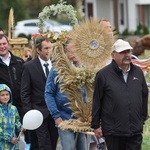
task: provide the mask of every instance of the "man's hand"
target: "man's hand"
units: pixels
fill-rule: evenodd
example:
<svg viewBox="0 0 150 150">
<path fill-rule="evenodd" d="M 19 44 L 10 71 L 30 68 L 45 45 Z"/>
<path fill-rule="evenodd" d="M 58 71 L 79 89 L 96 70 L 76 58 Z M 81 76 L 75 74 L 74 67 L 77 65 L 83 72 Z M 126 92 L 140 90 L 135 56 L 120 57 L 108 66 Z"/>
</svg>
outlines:
<svg viewBox="0 0 150 150">
<path fill-rule="evenodd" d="M 55 124 L 58 125 L 63 121 L 61 117 L 60 117 L 55 120 Z"/>
<path fill-rule="evenodd" d="M 94 129 L 94 133 L 97 138 L 101 138 L 103 135 L 102 136 L 102 132 L 101 128 L 96 128 L 98 129 Z"/>
</svg>

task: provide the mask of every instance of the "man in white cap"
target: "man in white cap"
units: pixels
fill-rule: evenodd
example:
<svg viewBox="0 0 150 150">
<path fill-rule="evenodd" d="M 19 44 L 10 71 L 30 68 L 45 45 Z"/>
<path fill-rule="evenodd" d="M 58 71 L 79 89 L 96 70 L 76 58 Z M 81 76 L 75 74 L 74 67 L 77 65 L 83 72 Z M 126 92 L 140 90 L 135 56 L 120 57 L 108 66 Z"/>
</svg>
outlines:
<svg viewBox="0 0 150 150">
<path fill-rule="evenodd" d="M 91 126 L 94 130 L 96 137 L 99 138 L 104 135 L 108 150 L 141 150 L 142 138 L 143 125 L 147 118 L 148 114 L 148 88 L 142 70 L 138 66 L 134 66 L 131 62 L 131 50 L 132 48 L 129 43 L 123 40 L 118 39 L 112 47 L 112 62 L 97 73 L 95 80 L 95 87 L 93 96 L 92 117 L 92 121 Z"/>
</svg>

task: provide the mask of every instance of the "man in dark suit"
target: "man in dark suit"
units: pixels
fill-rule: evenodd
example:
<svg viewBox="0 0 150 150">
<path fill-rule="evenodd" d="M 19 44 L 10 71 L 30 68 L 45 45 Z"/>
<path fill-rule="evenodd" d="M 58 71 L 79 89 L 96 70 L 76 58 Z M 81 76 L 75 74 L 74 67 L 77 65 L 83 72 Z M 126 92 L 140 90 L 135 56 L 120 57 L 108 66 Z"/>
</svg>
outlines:
<svg viewBox="0 0 150 150">
<path fill-rule="evenodd" d="M 44 98 L 44 93 L 47 75 L 49 70 L 51 69 L 51 62 L 49 58 L 50 51 L 51 47 L 51 44 L 48 38 L 42 37 L 35 41 L 35 50 L 37 54 L 36 58 L 24 64 L 21 85 L 21 98 L 25 112 L 34 109 L 38 110 L 43 114 L 44 120 L 42 124 L 39 128 L 34 131 L 36 131 L 37 139 L 33 137 L 32 130 L 30 133 L 31 142 L 31 146 L 30 150 L 54 150 L 56 149 L 58 134 L 57 129 L 55 126 L 54 120 L 52 118 L 47 108 Z"/>
</svg>

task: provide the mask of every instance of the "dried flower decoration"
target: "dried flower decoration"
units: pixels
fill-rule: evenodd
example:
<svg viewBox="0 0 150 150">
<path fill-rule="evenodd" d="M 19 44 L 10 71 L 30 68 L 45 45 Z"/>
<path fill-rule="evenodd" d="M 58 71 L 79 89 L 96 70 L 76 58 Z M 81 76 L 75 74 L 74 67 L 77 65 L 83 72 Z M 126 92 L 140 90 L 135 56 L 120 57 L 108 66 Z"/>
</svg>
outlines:
<svg viewBox="0 0 150 150">
<path fill-rule="evenodd" d="M 34 33 L 31 38 L 34 42 L 35 41 L 43 37 L 45 37 L 49 38 L 51 43 L 59 42 L 64 45 L 68 38 L 70 37 L 69 32 L 65 31 L 64 31 L 60 33 L 52 32 L 47 32 L 42 34 L 40 33 Z"/>
</svg>

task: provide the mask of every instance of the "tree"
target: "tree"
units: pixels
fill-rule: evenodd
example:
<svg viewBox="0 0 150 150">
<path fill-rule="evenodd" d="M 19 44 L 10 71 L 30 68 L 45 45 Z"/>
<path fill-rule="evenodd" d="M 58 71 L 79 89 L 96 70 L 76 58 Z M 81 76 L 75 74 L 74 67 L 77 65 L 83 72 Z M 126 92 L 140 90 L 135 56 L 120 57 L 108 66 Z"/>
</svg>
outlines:
<svg viewBox="0 0 150 150">
<path fill-rule="evenodd" d="M 39 14 L 45 6 L 47 6 L 51 4 L 51 0 L 37 0 L 39 1 L 35 0 L 23 0 L 25 4 L 27 18 L 29 18 L 27 19 L 32 18 L 33 19 L 38 17 Z"/>
<path fill-rule="evenodd" d="M 48 6 L 52 4 L 56 4 L 60 1 L 58 0 L 0 0 L 0 27 L 2 27 L 7 33 L 8 27 L 8 22 L 9 12 L 12 7 L 14 11 L 14 15 L 15 23 L 18 21 L 26 19 L 32 19 L 37 18 L 39 14 L 43 9 L 46 6 Z M 78 8 L 78 2 L 82 0 L 63 0 L 66 1 L 68 5 L 69 4 L 72 5 L 77 11 L 79 10 L 75 8 Z M 78 12 L 78 18 L 80 16 Z"/>
<path fill-rule="evenodd" d="M 2 27 L 7 33 L 8 27 L 8 22 L 9 12 L 12 7 L 14 11 L 14 18 L 15 22 L 19 20 L 23 20 L 26 17 L 25 12 L 24 4 L 23 0 L 0 0 L 0 7 L 1 5 L 0 10 L 0 27 Z"/>
<path fill-rule="evenodd" d="M 60 1 L 58 0 L 38 0 L 38 3 L 37 0 L 24 0 L 25 5 L 28 18 L 37 18 L 39 14 L 43 9 L 45 6 L 48 6 L 52 4 L 56 4 Z M 70 4 L 75 7 L 76 5 L 76 1 L 72 0 L 63 0 L 67 2 L 67 4 Z"/>
<path fill-rule="evenodd" d="M 76 5 L 76 1 L 74 0 L 63 0 L 67 2 L 67 4 L 69 4 L 75 7 Z M 60 0 L 51 0 L 51 4 L 57 4 L 59 1 Z"/>
</svg>

